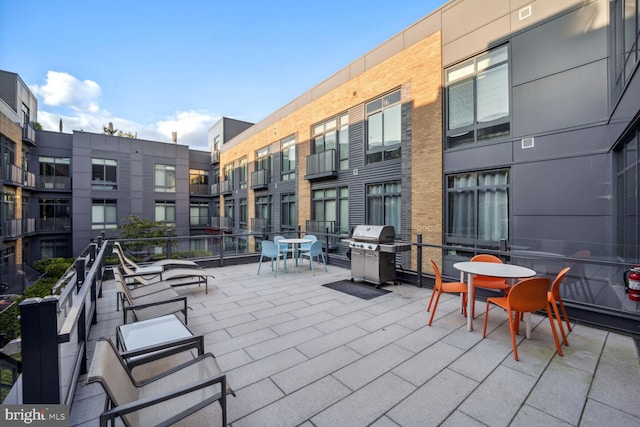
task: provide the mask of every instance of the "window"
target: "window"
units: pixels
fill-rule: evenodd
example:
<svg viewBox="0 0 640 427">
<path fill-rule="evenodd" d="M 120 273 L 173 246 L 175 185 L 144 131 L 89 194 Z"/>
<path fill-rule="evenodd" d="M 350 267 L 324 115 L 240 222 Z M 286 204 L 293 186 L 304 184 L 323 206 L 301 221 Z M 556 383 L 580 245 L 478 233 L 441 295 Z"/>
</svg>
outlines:
<svg viewBox="0 0 640 427">
<path fill-rule="evenodd" d="M 39 157 L 40 171 L 40 188 L 49 189 L 71 189 L 70 164 L 70 158 L 42 157 Z"/>
<path fill-rule="evenodd" d="M 61 240 L 42 240 L 40 247 L 41 254 L 41 259 L 45 259 L 56 258 L 60 257 L 64 258 L 68 257 L 71 252 L 69 246 L 69 241 L 65 239 Z"/>
<path fill-rule="evenodd" d="M 616 224 L 617 255 L 623 260 L 633 264 L 637 263 L 640 258 L 640 228 L 638 224 L 638 219 L 640 215 L 640 200 L 637 196 L 640 189 L 640 159 L 638 154 L 640 149 L 640 135 L 637 128 L 625 142 L 624 146 L 615 153 L 616 165 L 616 207 L 617 211 Z"/>
<path fill-rule="evenodd" d="M 207 226 L 208 224 L 209 211 L 207 202 L 190 202 L 190 226 Z"/>
<path fill-rule="evenodd" d="M 117 200 L 96 199 L 92 201 L 92 230 L 97 230 L 116 229 L 118 225 L 117 214 Z"/>
<path fill-rule="evenodd" d="M 450 68 L 446 70 L 446 133 L 447 149 L 470 144 L 508 138 L 510 134 L 510 123 L 508 53 L 508 46 L 504 45 Z"/>
<path fill-rule="evenodd" d="M 271 230 L 272 220 L 271 222 L 272 213 L 272 199 L 270 195 L 256 197 L 255 201 L 256 229 L 251 231 L 258 231 L 267 232 Z"/>
<path fill-rule="evenodd" d="M 366 104 L 367 126 L 367 163 L 371 163 L 400 158 L 401 154 L 401 92 L 399 90 Z"/>
<path fill-rule="evenodd" d="M 155 167 L 155 192 L 169 192 L 176 193 L 176 173 L 175 166 L 170 165 L 156 164 Z"/>
<path fill-rule="evenodd" d="M 40 199 L 39 204 L 40 211 L 39 220 L 39 225 L 38 229 L 43 231 L 64 230 L 70 229 L 71 223 L 71 201 L 68 199 Z"/>
<path fill-rule="evenodd" d="M 281 231 L 284 232 L 291 231 L 295 231 L 297 227 L 296 203 L 295 198 L 295 194 L 283 194 L 281 197 Z"/>
<path fill-rule="evenodd" d="M 208 178 L 209 172 L 205 170 L 194 169 L 190 169 L 189 174 L 190 190 L 190 194 L 199 195 L 205 195 L 209 194 L 209 190 L 208 186 L 209 182 Z"/>
<path fill-rule="evenodd" d="M 233 199 L 225 199 L 224 202 L 224 215 L 227 219 L 228 228 L 233 228 L 234 224 L 234 204 L 235 204 Z"/>
<path fill-rule="evenodd" d="M 248 166 L 246 157 L 239 160 L 239 183 L 240 189 L 245 189 L 247 188 L 248 176 Z"/>
<path fill-rule="evenodd" d="M 336 188 L 320 189 L 312 191 L 312 220 L 320 222 L 334 222 L 333 230 L 337 230 L 340 233 L 349 233 L 349 192 L 348 187 L 340 187 Z"/>
<path fill-rule="evenodd" d="M 447 242 L 465 244 L 488 244 L 504 239 L 508 239 L 509 233 L 509 170 L 496 170 L 498 171 L 473 172 L 451 175 L 446 178 L 447 184 Z"/>
<path fill-rule="evenodd" d="M 401 185 L 399 181 L 389 183 L 373 184 L 367 186 L 367 223 L 374 225 L 390 225 L 394 226 L 396 235 L 401 234 Z"/>
<path fill-rule="evenodd" d="M 242 230 L 247 230 L 248 228 L 248 210 L 247 199 L 242 197 L 239 201 L 239 229 Z"/>
<path fill-rule="evenodd" d="M 117 160 L 92 158 L 92 189 L 107 190 L 117 190 Z"/>
<path fill-rule="evenodd" d="M 296 163 L 296 144 L 294 135 L 286 138 L 281 141 L 281 151 L 282 155 L 281 164 L 282 162 L 281 171 L 281 180 L 284 181 L 291 180 L 295 179 Z"/>
<path fill-rule="evenodd" d="M 271 153 L 271 146 L 260 149 L 256 153 L 255 171 L 266 170 L 267 172 L 267 183 L 272 183 L 272 165 L 273 161 Z"/>
<path fill-rule="evenodd" d="M 175 201 L 155 201 L 155 222 L 163 222 L 169 225 L 175 225 L 176 221 L 176 214 Z"/>
<path fill-rule="evenodd" d="M 312 154 L 316 154 L 330 150 L 336 150 L 339 169 L 342 170 L 348 169 L 349 163 L 349 147 L 348 143 L 349 135 L 349 120 L 347 113 L 314 126 L 312 130 Z"/>
</svg>

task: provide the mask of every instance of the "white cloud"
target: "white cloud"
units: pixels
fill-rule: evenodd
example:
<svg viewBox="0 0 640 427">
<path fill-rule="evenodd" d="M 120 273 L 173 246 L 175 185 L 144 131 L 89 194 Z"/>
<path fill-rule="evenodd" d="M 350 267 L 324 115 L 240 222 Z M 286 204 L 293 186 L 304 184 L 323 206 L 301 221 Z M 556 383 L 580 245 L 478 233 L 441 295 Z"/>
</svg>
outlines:
<svg viewBox="0 0 640 427">
<path fill-rule="evenodd" d="M 58 131 L 61 118 L 63 123 L 63 132 L 70 133 L 75 130 L 82 130 L 87 132 L 102 133 L 104 127 L 111 121 L 115 129 L 136 134 L 138 138 L 168 143 L 172 141 L 172 132 L 177 132 L 177 143 L 183 145 L 188 145 L 192 149 L 208 151 L 207 133 L 209 128 L 221 117 L 206 111 L 178 111 L 170 116 L 151 124 L 143 124 L 120 117 L 113 113 L 100 107 L 98 100 L 101 94 L 101 88 L 97 83 L 89 80 L 81 81 L 68 73 L 49 71 L 46 80 L 46 84 L 41 86 L 35 85 L 29 87 L 44 105 L 52 108 L 38 109 L 38 121 L 45 130 Z"/>
<path fill-rule="evenodd" d="M 89 109 L 98 104 L 94 101 L 99 98 L 101 94 L 101 88 L 96 82 L 89 80 L 82 81 L 67 73 L 54 71 L 48 71 L 45 84 L 41 86 L 35 85 L 30 87 L 36 96 L 40 96 L 44 104 L 48 106 L 68 106 L 81 109 Z"/>
</svg>

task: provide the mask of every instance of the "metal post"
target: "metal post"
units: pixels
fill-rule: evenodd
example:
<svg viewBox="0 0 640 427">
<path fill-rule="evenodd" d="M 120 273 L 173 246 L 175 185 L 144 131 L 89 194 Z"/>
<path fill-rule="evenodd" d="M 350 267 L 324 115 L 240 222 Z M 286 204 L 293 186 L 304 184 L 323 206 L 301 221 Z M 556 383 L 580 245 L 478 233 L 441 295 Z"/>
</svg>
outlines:
<svg viewBox="0 0 640 427">
<path fill-rule="evenodd" d="M 89 257 L 92 264 L 96 257 L 96 252 L 97 244 L 95 243 L 91 243 L 88 248 L 89 250 Z"/>
<path fill-rule="evenodd" d="M 422 245 L 421 247 L 422 241 L 422 234 L 418 232 L 417 237 L 417 284 L 420 289 L 422 286 Z"/>
<path fill-rule="evenodd" d="M 83 258 L 79 258 L 75 260 L 76 281 L 78 290 L 81 286 L 85 279 L 85 259 Z"/>
<path fill-rule="evenodd" d="M 220 249 L 220 253 L 219 266 L 222 267 L 224 266 L 224 243 L 225 239 L 224 237 L 224 233 L 222 233 L 222 234 L 218 236 L 219 240 Z"/>
<path fill-rule="evenodd" d="M 43 298 L 29 298 L 19 304 L 20 312 L 22 358 L 23 404 L 60 404 L 60 386 L 57 317 L 57 310 L 58 298 L 54 296 L 48 296 Z"/>
</svg>

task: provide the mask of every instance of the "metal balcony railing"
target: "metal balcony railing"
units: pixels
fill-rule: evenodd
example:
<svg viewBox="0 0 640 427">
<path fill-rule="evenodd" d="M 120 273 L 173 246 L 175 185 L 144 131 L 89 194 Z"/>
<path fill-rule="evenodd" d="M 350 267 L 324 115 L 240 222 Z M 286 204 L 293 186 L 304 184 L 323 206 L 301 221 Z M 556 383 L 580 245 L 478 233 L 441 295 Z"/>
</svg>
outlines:
<svg viewBox="0 0 640 427">
<path fill-rule="evenodd" d="M 60 190 L 72 190 L 71 177 L 61 176 L 39 176 L 39 188 L 43 189 Z"/>
<path fill-rule="evenodd" d="M 220 195 L 220 184 L 218 183 L 213 183 L 215 184 L 211 184 L 211 194 L 212 196 L 216 196 Z"/>
<path fill-rule="evenodd" d="M 31 123 L 30 123 L 23 125 L 22 132 L 22 137 L 23 141 L 26 141 L 31 143 L 35 143 L 35 130 Z"/>
<path fill-rule="evenodd" d="M 269 180 L 268 174 L 268 170 L 263 169 L 251 173 L 251 189 L 261 189 L 268 188 Z"/>
<path fill-rule="evenodd" d="M 220 194 L 231 194 L 233 191 L 233 182 L 230 180 L 225 180 L 220 183 Z"/>
<path fill-rule="evenodd" d="M 313 154 L 307 157 L 307 175 L 304 176 L 306 180 L 324 179 L 337 176 L 338 174 L 336 158 L 336 149 L 331 149 L 319 153 Z"/>
<path fill-rule="evenodd" d="M 210 195 L 209 190 L 210 189 L 209 185 L 203 184 L 190 184 L 190 194 L 195 195 Z"/>
<path fill-rule="evenodd" d="M 71 231 L 71 218 L 39 218 L 37 222 L 37 231 Z"/>
<path fill-rule="evenodd" d="M 220 152 L 219 150 L 215 150 L 211 152 L 211 162 L 212 164 L 217 163 L 220 161 Z"/>
</svg>

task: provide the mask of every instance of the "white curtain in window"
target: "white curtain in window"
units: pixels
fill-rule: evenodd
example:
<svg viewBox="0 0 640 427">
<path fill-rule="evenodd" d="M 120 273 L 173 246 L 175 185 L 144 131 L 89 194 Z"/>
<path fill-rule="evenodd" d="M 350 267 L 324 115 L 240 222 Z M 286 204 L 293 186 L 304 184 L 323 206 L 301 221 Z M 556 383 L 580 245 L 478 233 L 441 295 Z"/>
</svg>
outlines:
<svg viewBox="0 0 640 427">
<path fill-rule="evenodd" d="M 503 172 L 479 174 L 478 213 L 478 239 L 495 241 L 508 238 L 508 191 L 506 187 L 508 180 L 508 173 L 504 171 Z"/>
<path fill-rule="evenodd" d="M 476 186 L 476 174 L 466 174 L 450 177 L 448 182 L 449 192 L 449 235 L 457 237 L 475 238 L 474 194 L 472 188 Z"/>
</svg>

